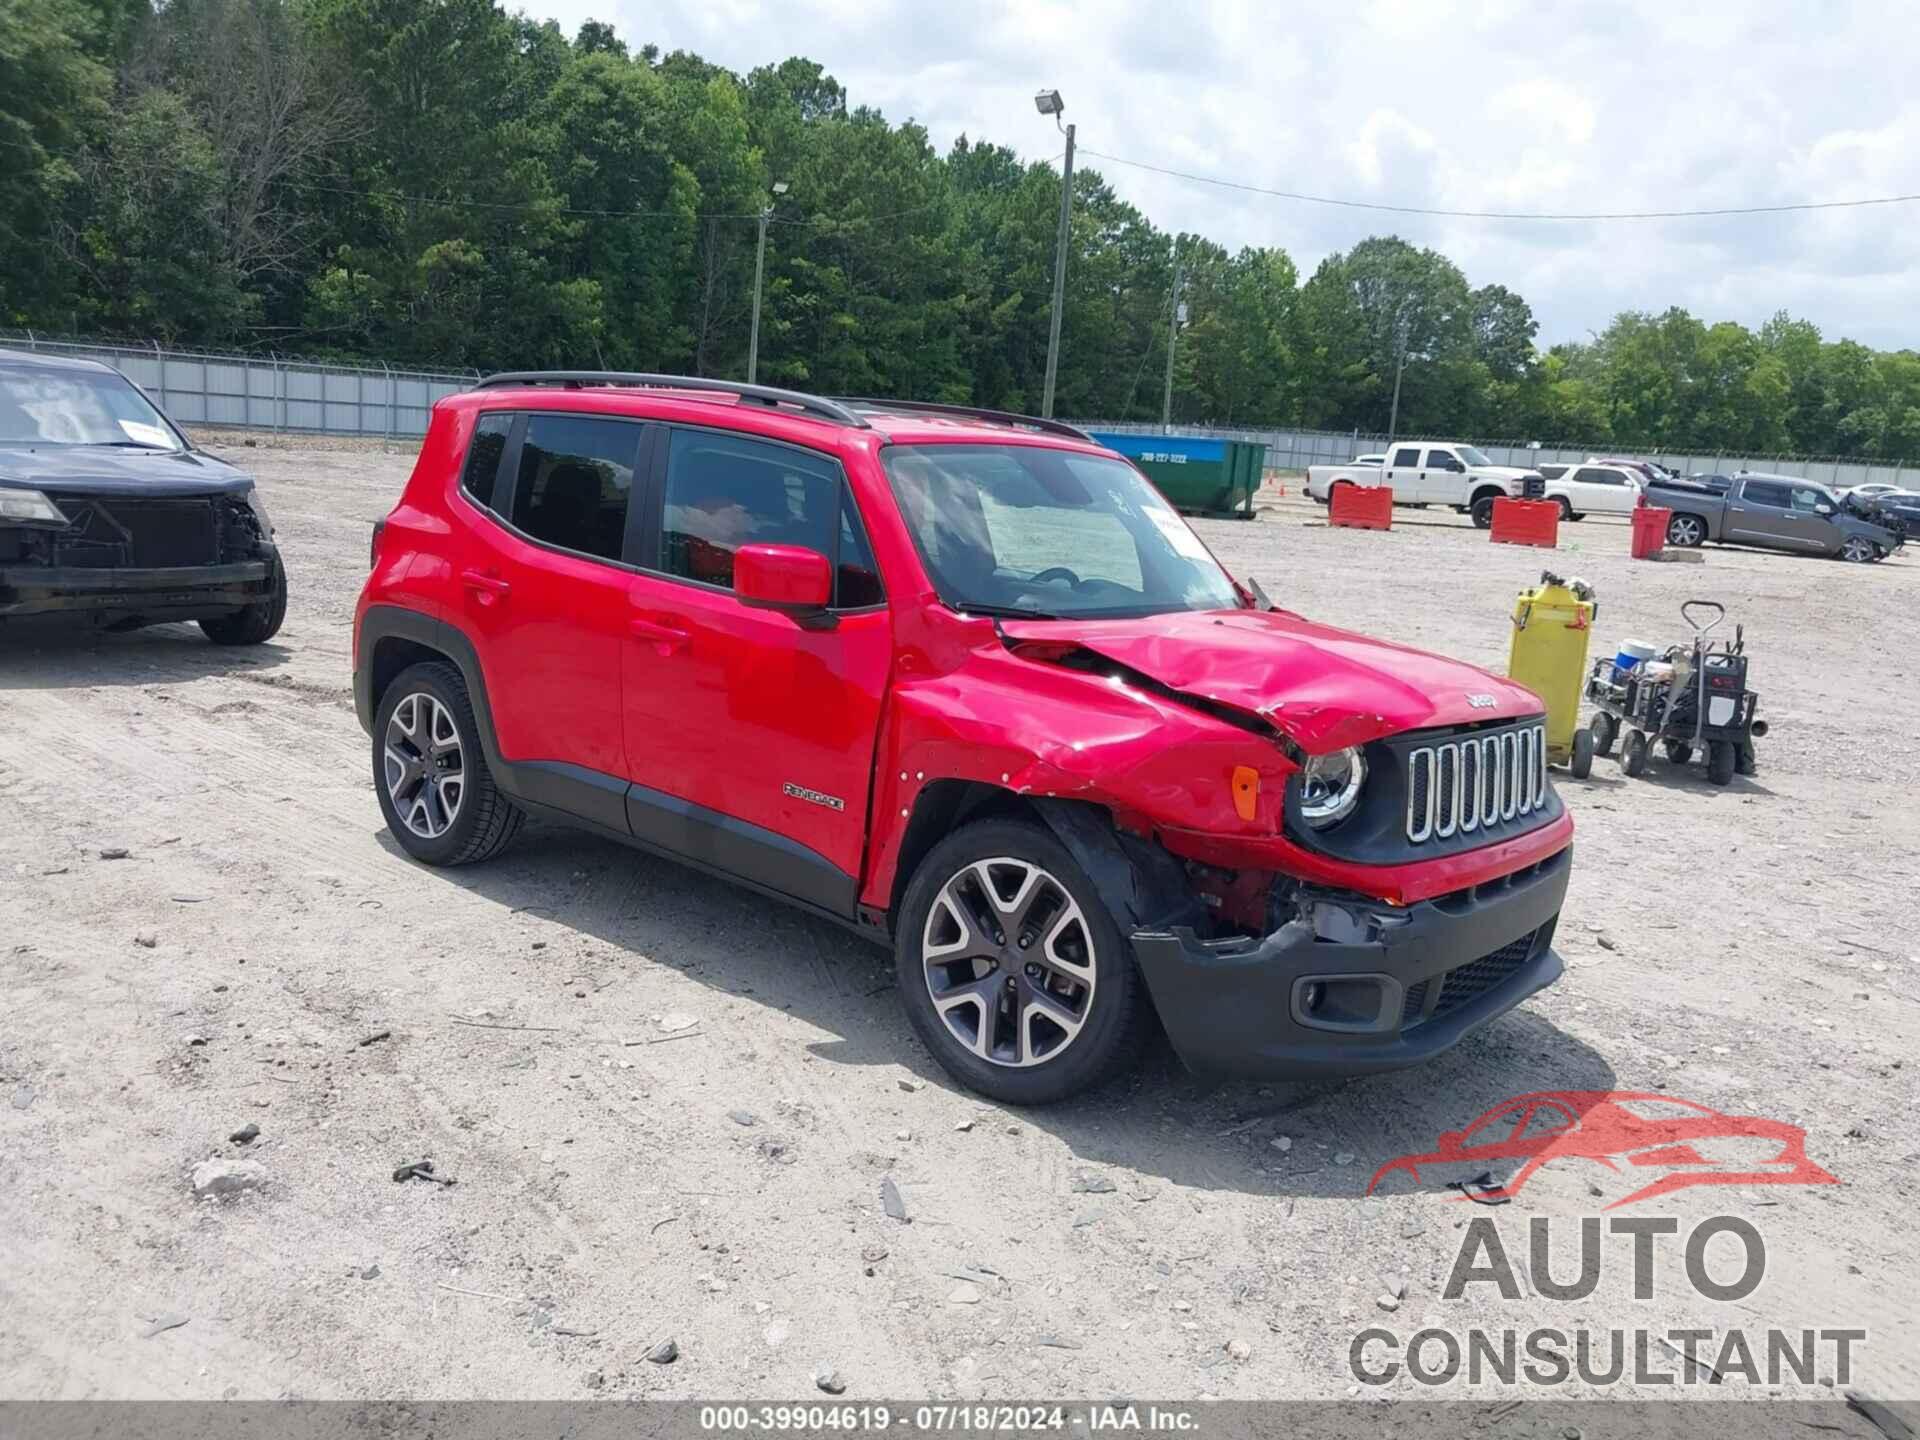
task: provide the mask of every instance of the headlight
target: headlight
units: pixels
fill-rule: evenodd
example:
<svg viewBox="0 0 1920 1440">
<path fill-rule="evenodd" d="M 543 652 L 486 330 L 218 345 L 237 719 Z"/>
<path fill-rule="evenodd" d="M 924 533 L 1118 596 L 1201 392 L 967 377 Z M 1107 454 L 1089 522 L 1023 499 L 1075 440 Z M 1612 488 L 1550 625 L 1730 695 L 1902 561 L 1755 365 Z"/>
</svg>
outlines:
<svg viewBox="0 0 1920 1440">
<path fill-rule="evenodd" d="M 64 527 L 69 523 L 67 518 L 42 492 L 20 489 L 0 488 L 0 519 L 20 523 L 45 524 Z"/>
<path fill-rule="evenodd" d="M 261 528 L 263 535 L 270 538 L 274 534 L 272 522 L 256 487 L 247 492 L 246 499 Z"/>
<path fill-rule="evenodd" d="M 1366 765 L 1361 751 L 1355 746 L 1337 752 L 1309 758 L 1301 773 L 1300 786 L 1301 814 L 1309 825 L 1323 830 L 1343 819 L 1356 808 L 1366 776 Z"/>
</svg>

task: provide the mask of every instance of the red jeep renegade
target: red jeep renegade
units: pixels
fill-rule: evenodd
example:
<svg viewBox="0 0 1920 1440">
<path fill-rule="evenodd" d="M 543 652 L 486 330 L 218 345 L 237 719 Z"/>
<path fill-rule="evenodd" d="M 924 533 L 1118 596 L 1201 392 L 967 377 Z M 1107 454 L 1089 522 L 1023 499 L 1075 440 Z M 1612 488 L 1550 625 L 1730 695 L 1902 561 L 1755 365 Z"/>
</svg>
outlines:
<svg viewBox="0 0 1920 1440">
<path fill-rule="evenodd" d="M 1540 701 L 1525 689 L 1470 666 L 1311 623 L 1236 582 L 1138 471 L 1067 424 L 938 405 L 822 398 L 749 385 L 643 374 L 501 374 L 438 404 L 402 501 L 375 529 L 371 571 L 355 615 L 355 693 L 387 826 L 411 856 L 438 866 L 499 854 L 528 814 L 561 819 L 741 882 L 892 946 L 907 1017 L 942 1065 L 967 1086 L 1016 1104 L 1055 1100 L 1101 1081 L 1138 1053 L 1156 1016 L 1186 1063 L 1202 1071 L 1293 1077 L 1377 1071 L 1430 1058 L 1560 975 L 1551 941 L 1570 872 L 1571 821 L 1547 780 Z"/>
</svg>

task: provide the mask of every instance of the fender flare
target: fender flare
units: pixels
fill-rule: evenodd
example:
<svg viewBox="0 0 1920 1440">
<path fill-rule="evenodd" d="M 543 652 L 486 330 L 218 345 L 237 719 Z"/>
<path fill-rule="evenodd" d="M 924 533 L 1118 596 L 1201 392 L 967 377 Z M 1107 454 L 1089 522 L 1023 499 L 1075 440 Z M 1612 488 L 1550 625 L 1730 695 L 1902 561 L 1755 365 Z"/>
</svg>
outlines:
<svg viewBox="0 0 1920 1440">
<path fill-rule="evenodd" d="M 505 768 L 497 741 L 485 679 L 474 644 L 459 628 L 422 612 L 398 606 L 370 605 L 360 621 L 360 663 L 354 674 L 355 709 L 363 729 L 371 736 L 378 702 L 372 692 L 373 661 L 382 640 L 403 639 L 444 655 L 459 669 L 472 701 L 485 758 L 497 775 Z"/>
</svg>

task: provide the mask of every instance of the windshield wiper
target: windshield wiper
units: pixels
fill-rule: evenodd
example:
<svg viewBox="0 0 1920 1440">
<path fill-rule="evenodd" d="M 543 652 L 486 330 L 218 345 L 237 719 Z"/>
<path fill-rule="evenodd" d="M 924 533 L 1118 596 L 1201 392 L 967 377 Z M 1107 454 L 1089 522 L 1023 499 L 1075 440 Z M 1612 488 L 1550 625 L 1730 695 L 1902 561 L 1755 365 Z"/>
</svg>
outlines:
<svg viewBox="0 0 1920 1440">
<path fill-rule="evenodd" d="M 1050 612 L 1020 607 L 967 602 L 958 602 L 951 605 L 958 613 L 973 614 L 1002 618 L 1010 618 L 1034 620 L 1056 620 L 1067 618 Z"/>
<path fill-rule="evenodd" d="M 92 442 L 72 442 L 83 448 L 136 448 L 157 450 L 172 453 L 175 447 L 131 440 L 112 440 Z"/>
</svg>

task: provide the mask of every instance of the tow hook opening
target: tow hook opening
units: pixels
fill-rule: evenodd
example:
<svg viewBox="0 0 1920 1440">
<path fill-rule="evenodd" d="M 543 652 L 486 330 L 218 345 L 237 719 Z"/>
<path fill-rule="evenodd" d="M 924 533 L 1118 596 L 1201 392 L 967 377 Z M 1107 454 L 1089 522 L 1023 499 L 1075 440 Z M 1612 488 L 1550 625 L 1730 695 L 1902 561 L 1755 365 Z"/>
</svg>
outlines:
<svg viewBox="0 0 1920 1440">
<path fill-rule="evenodd" d="M 1350 974 L 1304 975 L 1293 982 L 1291 1010 L 1296 1023 L 1311 1029 L 1347 1033 L 1374 1033 L 1397 1028 L 1404 999 L 1404 989 L 1395 977 L 1383 973 Z"/>
</svg>

